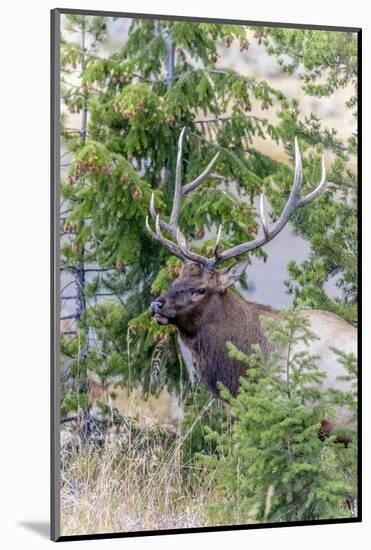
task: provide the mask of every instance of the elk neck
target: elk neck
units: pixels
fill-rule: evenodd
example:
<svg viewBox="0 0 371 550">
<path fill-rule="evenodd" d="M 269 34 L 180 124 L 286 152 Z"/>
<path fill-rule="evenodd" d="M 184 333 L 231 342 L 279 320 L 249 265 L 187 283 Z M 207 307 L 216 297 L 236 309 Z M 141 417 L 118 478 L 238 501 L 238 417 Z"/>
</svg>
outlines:
<svg viewBox="0 0 371 550">
<path fill-rule="evenodd" d="M 248 351 L 253 343 L 262 342 L 262 330 L 259 320 L 260 314 L 274 314 L 275 312 L 268 307 L 245 301 L 229 289 L 221 294 L 217 293 L 212 296 L 206 306 L 185 319 L 179 319 L 177 325 L 182 339 L 187 346 L 197 353 L 201 353 L 206 348 L 220 349 L 222 347 L 224 352 L 226 341 L 231 341 L 244 350 Z"/>
<path fill-rule="evenodd" d="M 269 351 L 269 343 L 259 321 L 259 316 L 263 314 L 276 315 L 274 311 L 267 307 L 245 301 L 228 289 L 224 294 L 215 294 L 199 316 L 195 319 L 193 324 L 188 321 L 188 326 L 178 325 L 180 336 L 185 345 L 191 350 L 198 372 L 204 384 L 215 397 L 219 396 L 218 383 L 222 383 L 234 396 L 237 392 L 240 378 L 246 370 L 246 366 L 235 359 L 229 358 L 226 342 L 230 341 L 245 353 L 251 353 L 253 344 L 260 344 L 266 357 Z"/>
</svg>

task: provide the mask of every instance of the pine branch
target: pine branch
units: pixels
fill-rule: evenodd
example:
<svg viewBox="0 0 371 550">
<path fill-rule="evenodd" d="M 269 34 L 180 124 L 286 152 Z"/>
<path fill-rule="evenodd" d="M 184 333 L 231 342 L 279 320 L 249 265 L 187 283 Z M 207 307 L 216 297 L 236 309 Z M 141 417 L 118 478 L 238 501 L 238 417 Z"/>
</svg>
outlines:
<svg viewBox="0 0 371 550">
<path fill-rule="evenodd" d="M 60 321 L 73 319 L 77 319 L 78 318 L 78 314 L 74 313 L 76 314 L 72 314 L 60 317 Z"/>
<path fill-rule="evenodd" d="M 61 419 L 60 422 L 62 424 L 70 422 L 73 422 L 78 420 L 78 417 L 76 416 L 69 416 L 71 417 L 66 417 Z"/>
</svg>

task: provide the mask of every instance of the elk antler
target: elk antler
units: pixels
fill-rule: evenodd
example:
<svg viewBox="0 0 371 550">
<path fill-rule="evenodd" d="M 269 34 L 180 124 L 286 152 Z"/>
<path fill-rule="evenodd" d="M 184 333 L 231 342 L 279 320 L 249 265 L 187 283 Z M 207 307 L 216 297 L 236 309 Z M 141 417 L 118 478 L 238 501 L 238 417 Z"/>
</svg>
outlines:
<svg viewBox="0 0 371 550">
<path fill-rule="evenodd" d="M 215 155 L 203 172 L 194 180 L 182 186 L 182 177 L 181 170 L 183 141 L 185 130 L 185 126 L 181 132 L 178 142 L 178 149 L 176 165 L 175 186 L 173 204 L 169 222 L 162 221 L 156 211 L 154 204 L 154 194 L 151 195 L 150 208 L 150 213 L 156 225 L 156 233 L 151 229 L 147 215 L 146 222 L 146 229 L 152 237 L 162 243 L 171 253 L 184 261 L 189 260 L 199 263 L 205 266 L 208 264 L 208 259 L 187 249 L 186 239 L 178 226 L 178 219 L 181 200 L 183 196 L 197 188 L 209 175 L 215 176 L 211 171 L 219 155 L 219 152 Z M 173 236 L 177 241 L 177 245 L 162 235 L 161 229 L 165 230 Z"/>
<path fill-rule="evenodd" d="M 300 194 L 303 177 L 301 157 L 297 139 L 295 137 L 295 166 L 294 183 L 288 200 L 281 215 L 271 228 L 269 228 L 265 208 L 264 194 L 262 193 L 260 199 L 260 212 L 263 231 L 263 235 L 254 240 L 233 247 L 221 253 L 219 245 L 221 234 L 221 225 L 219 228 L 214 249 L 214 255 L 211 259 L 197 254 L 187 248 L 186 239 L 177 224 L 181 199 L 184 195 L 198 187 L 203 180 L 210 175 L 213 166 L 219 154 L 215 155 L 207 167 L 194 181 L 182 186 L 181 179 L 182 146 L 185 129 L 184 127 L 179 138 L 177 159 L 175 188 L 172 212 L 169 223 L 161 220 L 154 207 L 154 195 L 152 194 L 150 206 L 150 213 L 156 224 L 156 233 L 151 229 L 147 215 L 146 222 L 146 228 L 150 235 L 161 243 L 174 255 L 185 261 L 190 260 L 198 263 L 209 271 L 213 271 L 217 265 L 231 258 L 245 254 L 264 245 L 275 237 L 287 224 L 293 212 L 297 209 L 307 205 L 321 195 L 327 187 L 325 162 L 322 156 L 322 174 L 320 183 L 314 190 L 304 197 Z M 165 230 L 176 239 L 177 245 L 165 237 L 162 233 L 161 229 Z"/>
</svg>

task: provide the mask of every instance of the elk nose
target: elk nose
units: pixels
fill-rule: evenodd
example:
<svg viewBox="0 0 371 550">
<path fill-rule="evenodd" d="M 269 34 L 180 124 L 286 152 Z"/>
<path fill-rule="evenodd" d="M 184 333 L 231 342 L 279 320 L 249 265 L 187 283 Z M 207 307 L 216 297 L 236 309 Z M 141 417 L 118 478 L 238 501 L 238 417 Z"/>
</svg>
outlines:
<svg viewBox="0 0 371 550">
<path fill-rule="evenodd" d="M 162 309 L 165 304 L 166 300 L 162 297 L 158 297 L 155 301 L 151 303 L 151 313 L 153 316 L 156 312 L 158 310 Z"/>
</svg>

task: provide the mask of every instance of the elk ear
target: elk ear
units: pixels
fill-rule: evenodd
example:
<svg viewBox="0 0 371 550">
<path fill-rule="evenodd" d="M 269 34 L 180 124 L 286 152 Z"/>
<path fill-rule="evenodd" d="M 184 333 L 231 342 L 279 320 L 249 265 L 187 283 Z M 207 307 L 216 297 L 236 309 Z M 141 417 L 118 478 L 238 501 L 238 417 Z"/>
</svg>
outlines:
<svg viewBox="0 0 371 550">
<path fill-rule="evenodd" d="M 250 261 L 246 260 L 236 264 L 232 266 L 219 271 L 219 291 L 225 291 L 226 288 L 232 284 L 238 281 L 246 269 L 249 262 Z"/>
</svg>

